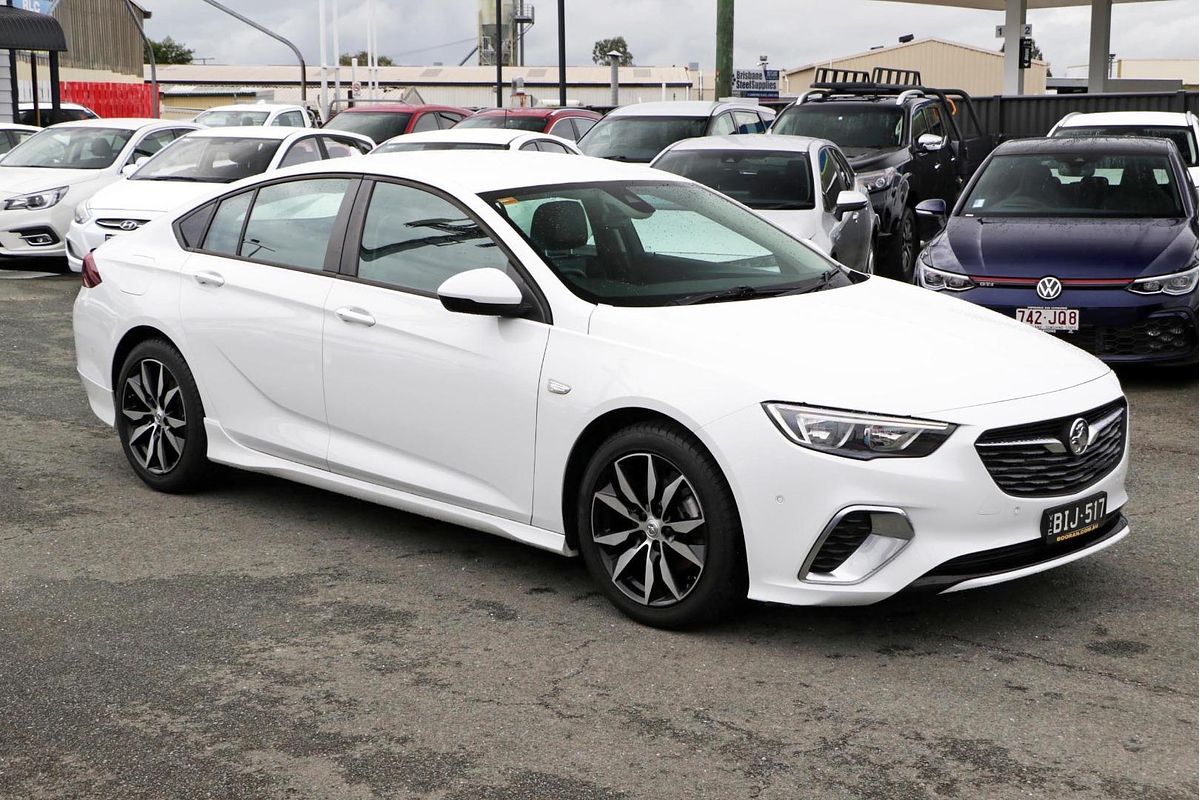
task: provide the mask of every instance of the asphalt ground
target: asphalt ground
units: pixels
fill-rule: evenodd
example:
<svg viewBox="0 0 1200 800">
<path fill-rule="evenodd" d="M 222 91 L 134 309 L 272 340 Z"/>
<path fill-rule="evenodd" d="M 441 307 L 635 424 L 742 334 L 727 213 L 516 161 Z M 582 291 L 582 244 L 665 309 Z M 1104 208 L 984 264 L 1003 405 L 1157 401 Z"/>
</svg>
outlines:
<svg viewBox="0 0 1200 800">
<path fill-rule="evenodd" d="M 114 433 L 92 417 L 73 369 L 70 312 L 77 276 L 0 281 L 0 798 L 442 798 L 453 800 L 648 798 L 1109 798 L 1169 800 L 1197 797 L 1197 371 L 1123 372 L 1132 410 L 1131 537 L 1096 557 L 1006 585 L 940 597 L 903 597 L 862 609 L 808 609 L 753 605 L 736 622 L 681 635 L 642 628 L 618 615 L 592 588 L 582 565 L 493 537 L 270 478 L 239 472 L 208 493 L 183 497 L 154 494 L 129 471 Z"/>
</svg>

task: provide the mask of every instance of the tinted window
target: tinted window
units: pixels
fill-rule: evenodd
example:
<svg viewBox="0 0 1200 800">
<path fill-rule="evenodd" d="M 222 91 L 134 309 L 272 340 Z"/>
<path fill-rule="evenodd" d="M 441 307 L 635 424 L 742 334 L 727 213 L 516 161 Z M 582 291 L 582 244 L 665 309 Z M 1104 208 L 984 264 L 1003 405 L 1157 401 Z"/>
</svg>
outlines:
<svg viewBox="0 0 1200 800">
<path fill-rule="evenodd" d="M 844 149 L 888 149 L 901 147 L 903 142 L 904 109 L 893 106 L 836 102 L 808 103 L 788 108 L 777 119 L 772 129 L 773 133 L 828 139 Z"/>
<path fill-rule="evenodd" d="M 538 140 L 538 148 L 543 152 L 563 154 L 568 154 L 571 152 L 563 145 L 557 142 L 545 139 Z"/>
<path fill-rule="evenodd" d="M 572 119 L 573 124 L 577 132 L 577 139 L 581 138 L 596 124 L 596 120 L 581 117 L 577 117 Z"/>
<path fill-rule="evenodd" d="M 44 129 L 13 149 L 4 158 L 2 166 L 86 169 L 103 169 L 111 166 L 134 133 L 130 130 L 90 127 L 64 127 Z"/>
<path fill-rule="evenodd" d="M 1059 155 L 1029 154 L 998 155 L 989 162 L 967 198 L 960 213 L 965 216 L 997 216 L 1058 218 L 1085 217 L 1177 218 L 1183 215 L 1182 201 L 1170 161 L 1165 155 L 1144 154 L 1109 154 L 1098 152 Z"/>
<path fill-rule="evenodd" d="M 732 115 L 728 113 L 723 113 L 712 119 L 708 134 L 716 136 L 732 134 L 737 130 Z"/>
<path fill-rule="evenodd" d="M 237 255 L 239 242 L 247 211 L 254 192 L 243 192 L 243 193 L 227 198 L 220 203 L 204 241 L 204 250 L 219 254 L 232 256 Z"/>
<path fill-rule="evenodd" d="M 458 126 L 466 128 L 505 128 L 523 130 L 534 132 L 542 132 L 546 121 L 541 116 L 521 115 L 511 115 L 504 113 L 481 113 L 465 118 Z"/>
<path fill-rule="evenodd" d="M 430 113 L 426 113 L 419 116 L 412 128 L 412 133 L 420 132 L 438 130 L 437 115 Z"/>
<path fill-rule="evenodd" d="M 836 204 L 838 194 L 850 188 L 845 181 L 845 177 L 835 156 L 829 146 L 821 149 L 818 155 L 818 167 L 825 209 L 832 210 Z"/>
<path fill-rule="evenodd" d="M 343 130 L 361 134 L 367 136 L 378 143 L 404 133 L 412 114 L 405 112 L 360 112 L 346 111 L 337 115 L 324 126 L 328 130 Z"/>
<path fill-rule="evenodd" d="M 343 178 L 319 178 L 306 180 L 295 180 L 263 187 L 259 190 L 246 225 L 239 252 L 242 257 L 258 261 L 316 271 L 324 267 L 328 247 L 349 181 Z"/>
<path fill-rule="evenodd" d="M 1193 167 L 1198 165 L 1198 156 L 1197 143 L 1191 128 L 1187 127 L 1164 126 L 1160 127 L 1120 125 L 1116 126 L 1076 126 L 1061 128 L 1055 132 L 1054 137 L 1091 137 L 1102 136 L 1166 138 L 1174 142 L 1186 164 Z"/>
<path fill-rule="evenodd" d="M 267 169 L 281 142 L 273 140 L 232 136 L 210 137 L 196 136 L 182 139 L 139 168 L 130 180 L 147 180 L 227 183 L 261 173 Z"/>
<path fill-rule="evenodd" d="M 558 121 L 554 124 L 548 132 L 566 139 L 572 140 L 576 140 L 578 136 L 570 118 L 565 118 Z"/>
<path fill-rule="evenodd" d="M 163 130 L 146 135 L 136 144 L 133 152 L 130 156 L 130 163 L 139 158 L 151 156 L 175 140 L 175 130 Z"/>
<path fill-rule="evenodd" d="M 708 117 L 648 117 L 632 116 L 614 117 L 610 116 L 599 121 L 580 142 L 580 147 L 586 155 L 625 161 L 649 162 L 668 145 L 683 139 L 704 136 L 709 122 Z"/>
<path fill-rule="evenodd" d="M 285 167 L 321 160 L 322 156 L 316 137 L 307 137 L 294 142 L 280 163 L 280 167 Z"/>
<path fill-rule="evenodd" d="M 215 208 L 215 204 L 209 203 L 186 216 L 177 223 L 177 229 L 182 246 L 189 249 L 198 247 L 202 237 Z"/>
<path fill-rule="evenodd" d="M 400 288 L 433 294 L 446 279 L 461 272 L 486 267 L 507 270 L 507 256 L 475 221 L 458 208 L 442 198 L 423 190 L 391 183 L 377 183 L 373 191 L 364 225 L 359 255 L 358 277 Z"/>
<path fill-rule="evenodd" d="M 463 119 L 462 115 L 446 112 L 437 112 L 437 116 L 440 128 L 443 129 L 448 129 L 454 127 Z"/>
<path fill-rule="evenodd" d="M 670 151 L 654 163 L 656 168 L 678 174 L 708 186 L 752 208 L 777 210 L 792 209 L 810 209 L 814 207 L 814 190 L 808 153 L 702 149 Z"/>
<path fill-rule="evenodd" d="M 762 133 L 767 129 L 758 114 L 751 112 L 739 111 L 734 113 L 734 120 L 737 126 L 736 132 L 740 134 L 751 134 Z"/>
<path fill-rule="evenodd" d="M 925 108 L 924 113 L 928 124 L 929 132 L 940 137 L 946 136 L 946 131 L 945 126 L 940 108 L 934 104 Z"/>
<path fill-rule="evenodd" d="M 913 123 L 912 142 L 918 141 L 920 136 L 930 132 L 930 127 L 929 120 L 924 109 L 915 113 L 913 119 Z"/>
<path fill-rule="evenodd" d="M 301 112 L 297 111 L 290 111 L 282 113 L 277 119 L 275 124 L 287 127 L 305 127 L 304 118 Z"/>
</svg>

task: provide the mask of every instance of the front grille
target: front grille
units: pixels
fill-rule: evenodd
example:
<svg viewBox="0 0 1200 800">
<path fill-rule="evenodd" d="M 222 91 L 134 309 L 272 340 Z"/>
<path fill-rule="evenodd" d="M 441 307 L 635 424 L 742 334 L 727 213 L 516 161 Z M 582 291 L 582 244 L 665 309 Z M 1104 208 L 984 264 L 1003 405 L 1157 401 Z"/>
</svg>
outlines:
<svg viewBox="0 0 1200 800">
<path fill-rule="evenodd" d="M 1121 399 L 1083 413 L 1040 422 L 990 430 L 980 436 L 975 445 L 982 462 L 1000 489 L 1010 495 L 1022 497 L 1048 497 L 1075 493 L 1094 483 L 1115 469 L 1124 452 L 1127 409 L 1125 399 Z M 1083 417 L 1093 427 L 1115 416 L 1106 426 L 1096 432 L 1096 438 L 1082 455 L 1076 456 L 1065 445 L 1070 424 L 1078 417 Z"/>
<path fill-rule="evenodd" d="M 1057 544 L 1048 544 L 1041 538 L 1006 546 L 964 555 L 943 563 L 916 580 L 909 588 L 941 588 L 971 579 L 1010 572 L 1056 559 L 1099 543 L 1113 536 L 1128 524 L 1120 511 L 1110 513 L 1096 530 Z"/>
<path fill-rule="evenodd" d="M 1139 356 L 1146 357 L 1176 355 L 1184 355 L 1195 347 L 1197 339 L 1196 325 L 1185 316 L 1159 316 L 1126 327 L 1081 326 L 1079 331 L 1054 334 L 1063 340 L 1099 357 Z"/>
<path fill-rule="evenodd" d="M 870 513 L 866 511 L 854 511 L 845 515 L 830 532 L 809 567 L 810 572 L 826 574 L 831 573 L 847 560 L 871 533 L 872 525 Z"/>
<path fill-rule="evenodd" d="M 123 230 L 136 230 L 149 221 L 144 219 L 122 218 L 100 218 L 95 221 L 98 226 L 110 229 Z M 130 228 L 121 227 L 127 223 L 131 223 L 134 227 Z"/>
</svg>

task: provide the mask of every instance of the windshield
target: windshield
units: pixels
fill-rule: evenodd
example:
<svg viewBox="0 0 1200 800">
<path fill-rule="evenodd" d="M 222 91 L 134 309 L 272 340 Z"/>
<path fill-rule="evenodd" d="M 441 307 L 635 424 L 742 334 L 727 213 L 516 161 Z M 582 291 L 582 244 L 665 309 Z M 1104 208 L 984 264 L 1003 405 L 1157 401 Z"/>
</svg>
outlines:
<svg viewBox="0 0 1200 800">
<path fill-rule="evenodd" d="M 504 128 L 535 132 L 542 132 L 546 124 L 546 119 L 539 116 L 499 114 L 476 114 L 461 121 L 454 127 L 467 128 Z"/>
<path fill-rule="evenodd" d="M 771 130 L 774 134 L 796 135 L 827 139 L 846 149 L 894 149 L 903 146 L 904 112 L 900 107 L 862 104 L 840 104 L 835 102 L 827 104 L 815 103 L 793 106 L 783 112 Z"/>
<path fill-rule="evenodd" d="M 609 117 L 601 120 L 578 142 L 585 155 L 627 161 L 648 163 L 668 145 L 683 139 L 705 136 L 709 121 L 708 117 Z"/>
<path fill-rule="evenodd" d="M 1169 139 L 1175 144 L 1187 166 L 1198 166 L 1198 153 L 1196 140 L 1191 127 L 1162 126 L 1158 127 L 1121 125 L 1119 126 L 1076 126 L 1061 128 L 1055 132 L 1055 137 L 1075 138 L 1088 137 L 1144 137 Z"/>
<path fill-rule="evenodd" d="M 412 142 L 398 141 L 384 144 L 375 149 L 373 153 L 388 153 L 422 151 L 457 150 L 501 150 L 506 149 L 504 145 L 493 143 L 463 142 Z"/>
<path fill-rule="evenodd" d="M 136 171 L 130 180 L 147 180 L 228 183 L 265 172 L 280 145 L 280 140 L 231 137 L 185 137 L 166 148 Z"/>
<path fill-rule="evenodd" d="M 1182 202 L 1170 160 L 1165 155 L 1077 153 L 1051 156 L 1043 154 L 999 155 L 990 160 L 961 208 L 961 215 L 969 217 L 1063 217 L 1177 218 L 1183 215 Z"/>
<path fill-rule="evenodd" d="M 681 175 L 710 187 L 754 209 L 767 210 L 793 210 L 814 208 L 814 190 L 808 154 L 800 152 L 761 152 L 738 150 L 672 150 L 654 163 L 655 168 Z"/>
<path fill-rule="evenodd" d="M 202 113 L 194 119 L 195 123 L 209 127 L 228 127 L 259 126 L 264 125 L 269 115 L 268 111 L 232 110 L 215 110 Z"/>
<path fill-rule="evenodd" d="M 342 112 L 327 123 L 324 127 L 328 129 L 348 131 L 364 135 L 376 142 L 382 142 L 395 136 L 404 134 L 412 115 L 409 113 L 385 112 Z"/>
<path fill-rule="evenodd" d="M 133 134 L 132 130 L 89 127 L 57 127 L 43 130 L 28 139 L 5 155 L 0 165 L 10 167 L 31 167 L 89 169 L 103 169 L 112 165 Z"/>
<path fill-rule="evenodd" d="M 716 193 L 695 184 L 617 181 L 516 189 L 483 195 L 529 242 L 564 283 L 579 296 L 591 302 L 625 306 L 658 306 L 688 301 L 698 294 L 731 292 L 731 299 L 791 291 L 805 291 L 830 285 L 843 285 L 849 281 L 831 262 L 761 218 Z"/>
</svg>

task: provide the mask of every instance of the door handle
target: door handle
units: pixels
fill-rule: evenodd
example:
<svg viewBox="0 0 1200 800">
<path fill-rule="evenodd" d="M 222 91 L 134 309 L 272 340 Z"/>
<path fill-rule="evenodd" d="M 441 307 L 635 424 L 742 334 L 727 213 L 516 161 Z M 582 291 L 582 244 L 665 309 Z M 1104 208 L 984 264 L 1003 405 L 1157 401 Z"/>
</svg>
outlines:
<svg viewBox="0 0 1200 800">
<path fill-rule="evenodd" d="M 348 307 L 342 307 L 335 311 L 336 316 L 344 322 L 351 324 L 356 324 L 368 327 L 375 325 L 376 321 L 374 317 L 368 312 L 360 308 Z"/>
<path fill-rule="evenodd" d="M 200 285 L 218 287 L 223 286 L 225 282 L 223 276 L 218 273 L 211 271 L 200 271 L 193 275 L 194 280 Z"/>
</svg>

